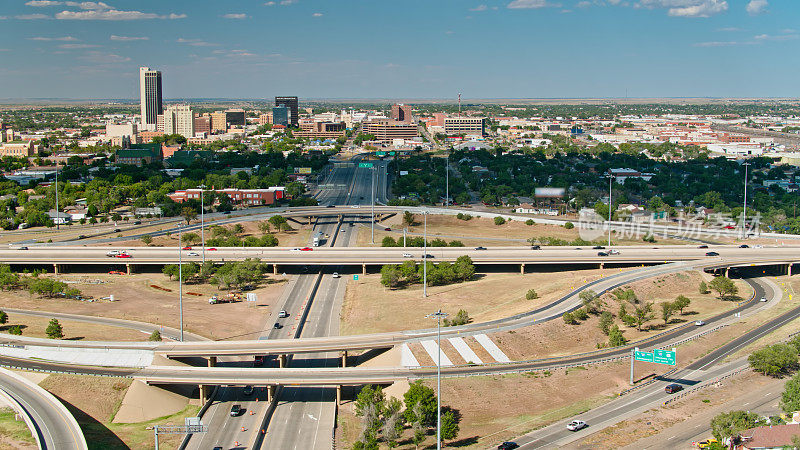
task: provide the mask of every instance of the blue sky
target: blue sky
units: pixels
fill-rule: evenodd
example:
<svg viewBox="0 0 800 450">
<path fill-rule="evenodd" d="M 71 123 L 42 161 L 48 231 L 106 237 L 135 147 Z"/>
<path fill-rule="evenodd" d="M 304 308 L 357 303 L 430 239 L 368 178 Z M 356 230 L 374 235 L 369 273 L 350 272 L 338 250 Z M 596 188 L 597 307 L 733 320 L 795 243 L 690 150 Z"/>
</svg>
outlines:
<svg viewBox="0 0 800 450">
<path fill-rule="evenodd" d="M 465 98 L 700 97 L 800 97 L 800 3 L 796 0 L 279 0 L 108 0 L 104 2 L 49 0 L 1 0 L 0 23 L 0 98 L 135 98 L 138 94 L 137 67 L 146 65 L 163 71 L 165 98 L 268 98 L 275 95 L 296 95 L 307 98 L 455 98 L 460 91 Z"/>
</svg>

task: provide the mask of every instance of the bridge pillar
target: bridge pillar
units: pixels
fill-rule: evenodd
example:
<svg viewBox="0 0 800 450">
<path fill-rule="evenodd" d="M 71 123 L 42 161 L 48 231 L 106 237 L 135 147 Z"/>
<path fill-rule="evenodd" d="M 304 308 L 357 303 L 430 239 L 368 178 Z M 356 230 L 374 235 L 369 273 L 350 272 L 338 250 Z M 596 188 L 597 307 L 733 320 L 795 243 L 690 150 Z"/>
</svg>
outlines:
<svg viewBox="0 0 800 450">
<path fill-rule="evenodd" d="M 599 267 L 601 270 L 604 269 L 604 263 L 601 262 L 599 265 Z"/>
<path fill-rule="evenodd" d="M 199 386 L 200 390 L 200 399 L 202 403 L 206 403 L 210 398 L 213 391 L 214 386 L 208 385 L 201 385 Z"/>
<path fill-rule="evenodd" d="M 57 277 L 59 274 L 59 265 L 54 263 L 53 265 L 54 271 L 54 275 Z"/>
<path fill-rule="evenodd" d="M 126 269 L 127 275 L 131 275 L 132 273 L 132 265 L 130 263 L 126 263 Z"/>
<path fill-rule="evenodd" d="M 341 405 L 342 393 L 342 387 L 341 385 L 337 385 L 336 390 L 336 404 L 337 406 Z"/>
<path fill-rule="evenodd" d="M 216 367 L 217 365 L 217 357 L 215 356 L 210 356 L 208 359 L 208 367 Z"/>
<path fill-rule="evenodd" d="M 367 271 L 366 264 L 362 264 L 362 275 L 366 276 L 367 275 Z"/>
<path fill-rule="evenodd" d="M 273 275 L 278 275 L 278 266 L 277 264 L 273 264 Z"/>
<path fill-rule="evenodd" d="M 271 402 L 273 397 L 275 393 L 276 386 L 274 385 L 268 385 L 267 388 L 267 402 Z"/>
<path fill-rule="evenodd" d="M 729 272 L 730 268 L 728 267 L 727 266 L 724 270 L 724 276 L 727 278 L 729 278 Z"/>
<path fill-rule="evenodd" d="M 524 275 L 525 273 L 525 265 L 526 264 L 522 263 L 520 265 L 520 273 Z"/>
<path fill-rule="evenodd" d="M 341 360 L 341 367 L 347 367 L 347 363 L 348 353 L 345 349 L 345 351 L 340 352 Z"/>
<path fill-rule="evenodd" d="M 792 265 L 790 262 L 787 266 L 787 275 L 790 276 L 792 275 Z"/>
<path fill-rule="evenodd" d="M 311 225 L 312 223 L 312 216 L 308 216 L 308 225 Z"/>
<path fill-rule="evenodd" d="M 287 355 L 285 354 L 282 354 L 278 355 L 279 368 L 283 368 L 286 367 L 286 361 Z"/>
</svg>

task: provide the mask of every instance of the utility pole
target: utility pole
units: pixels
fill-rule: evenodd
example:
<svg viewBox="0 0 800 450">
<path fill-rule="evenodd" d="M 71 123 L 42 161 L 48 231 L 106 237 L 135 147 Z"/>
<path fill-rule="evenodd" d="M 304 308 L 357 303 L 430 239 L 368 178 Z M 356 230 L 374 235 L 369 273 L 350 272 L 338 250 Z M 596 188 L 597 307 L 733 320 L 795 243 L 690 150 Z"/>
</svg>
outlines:
<svg viewBox="0 0 800 450">
<path fill-rule="evenodd" d="M 202 259 L 203 265 L 205 262 L 205 252 L 204 229 L 204 189 L 207 187 L 203 184 L 198 186 L 201 190 L 200 194 L 201 200 L 201 231 L 202 253 Z"/>
<path fill-rule="evenodd" d="M 636 349 L 634 348 L 635 349 L 631 349 L 631 353 L 630 374 L 630 385 L 632 386 L 634 383 L 634 369 L 635 353 Z"/>
<path fill-rule="evenodd" d="M 437 312 L 427 315 L 427 318 L 437 318 L 437 345 L 438 349 L 437 362 L 437 450 L 441 450 L 441 355 L 442 351 L 440 346 L 441 340 L 440 329 L 441 331 L 441 320 L 443 317 L 447 317 L 447 314 L 442 312 L 440 308 Z"/>
<path fill-rule="evenodd" d="M 406 245 L 406 235 L 407 229 L 408 228 L 404 227 L 403 232 L 403 246 L 405 249 Z"/>
<path fill-rule="evenodd" d="M 374 167 L 371 169 L 372 180 L 372 184 L 371 193 L 372 197 L 371 210 L 371 241 L 373 244 L 375 243 L 374 238 L 374 233 L 375 215 L 374 211 L 375 203 L 375 175 L 376 171 Z"/>
<path fill-rule="evenodd" d="M 609 180 L 609 201 L 608 208 L 609 206 L 608 225 L 608 246 L 611 247 L 611 232 L 612 210 L 612 185 L 614 176 L 610 172 L 607 176 Z"/>
<path fill-rule="evenodd" d="M 59 228 L 59 220 L 60 222 L 59 213 L 59 203 L 58 180 L 58 162 L 56 158 L 55 165 L 56 169 L 55 178 L 55 189 L 56 211 L 56 216 L 55 220 L 57 231 Z"/>
<path fill-rule="evenodd" d="M 743 209 L 742 218 L 742 239 L 746 239 L 747 234 L 746 221 L 746 215 L 747 193 L 748 170 L 748 166 L 752 163 L 746 162 L 742 164 L 745 168 L 744 183 Z"/>
<path fill-rule="evenodd" d="M 446 158 L 446 191 L 445 208 L 449 208 L 449 155 L 450 157 L 449 151 Z"/>
<path fill-rule="evenodd" d="M 428 257 L 427 252 L 427 217 L 428 211 L 423 212 L 424 218 L 424 242 L 423 249 L 424 247 L 423 256 L 423 298 L 427 298 L 427 261 Z"/>
<path fill-rule="evenodd" d="M 184 338 L 184 323 L 182 301 L 182 235 L 182 224 L 178 226 L 179 236 L 178 242 L 179 264 L 179 305 L 180 327 L 180 341 L 183 342 Z"/>
</svg>

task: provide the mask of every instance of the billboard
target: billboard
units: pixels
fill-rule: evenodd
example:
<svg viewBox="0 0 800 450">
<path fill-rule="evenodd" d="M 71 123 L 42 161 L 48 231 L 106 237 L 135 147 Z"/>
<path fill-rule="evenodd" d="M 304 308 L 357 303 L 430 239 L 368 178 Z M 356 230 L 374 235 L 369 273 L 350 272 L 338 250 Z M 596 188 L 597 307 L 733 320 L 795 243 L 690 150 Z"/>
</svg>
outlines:
<svg viewBox="0 0 800 450">
<path fill-rule="evenodd" d="M 401 170 L 399 173 L 400 176 L 408 175 L 410 173 L 407 171 Z"/>
<path fill-rule="evenodd" d="M 309 167 L 298 167 L 294 168 L 294 173 L 299 174 L 310 174 L 312 173 L 312 169 Z"/>
<path fill-rule="evenodd" d="M 565 193 L 565 188 L 545 187 L 540 188 L 535 188 L 535 195 L 537 198 L 558 197 L 563 197 Z"/>
</svg>

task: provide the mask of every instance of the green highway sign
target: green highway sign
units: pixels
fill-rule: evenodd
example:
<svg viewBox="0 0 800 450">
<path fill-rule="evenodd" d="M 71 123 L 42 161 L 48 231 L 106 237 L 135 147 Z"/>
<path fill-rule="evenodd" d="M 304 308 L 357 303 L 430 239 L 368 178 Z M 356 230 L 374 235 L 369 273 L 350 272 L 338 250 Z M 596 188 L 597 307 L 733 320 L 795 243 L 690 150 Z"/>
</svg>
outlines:
<svg viewBox="0 0 800 450">
<path fill-rule="evenodd" d="M 378 151 L 379 152 L 375 152 L 376 156 L 385 156 L 386 154 L 386 152 Z"/>
<path fill-rule="evenodd" d="M 648 362 L 652 362 L 654 361 L 654 357 L 653 353 L 636 350 L 634 353 L 634 359 L 637 361 Z"/>
<path fill-rule="evenodd" d="M 359 168 L 372 168 L 373 166 L 373 164 L 371 163 L 365 163 L 361 162 L 363 163 L 359 163 Z"/>
<path fill-rule="evenodd" d="M 653 361 L 656 363 L 670 365 L 676 365 L 676 350 L 665 350 L 655 349 L 654 352 L 654 357 Z"/>
<path fill-rule="evenodd" d="M 359 277 L 356 273 L 354 276 L 353 274 L 353 279 L 354 281 L 358 281 Z"/>
<path fill-rule="evenodd" d="M 387 155 L 393 156 L 397 153 L 393 151 L 391 151 L 387 153 L 389 154 Z"/>
</svg>

